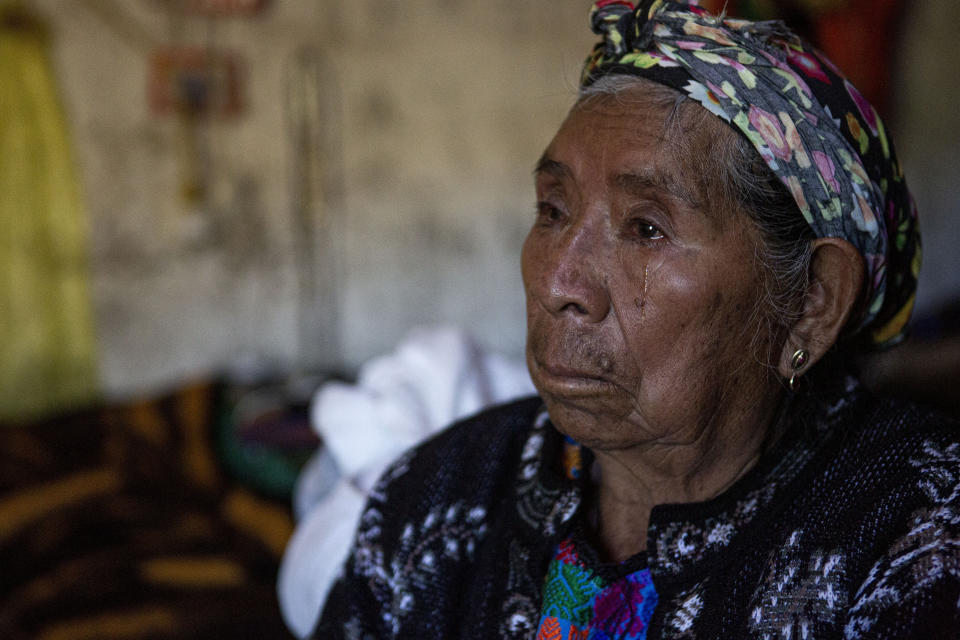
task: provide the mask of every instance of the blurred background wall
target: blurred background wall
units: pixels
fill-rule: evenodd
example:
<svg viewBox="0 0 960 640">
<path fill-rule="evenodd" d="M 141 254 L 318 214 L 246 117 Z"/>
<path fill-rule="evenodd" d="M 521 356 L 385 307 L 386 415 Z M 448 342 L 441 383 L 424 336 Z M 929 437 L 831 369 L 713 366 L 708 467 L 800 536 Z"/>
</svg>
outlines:
<svg viewBox="0 0 960 640">
<path fill-rule="evenodd" d="M 109 396 L 141 392 L 257 357 L 288 368 L 300 362 L 349 370 L 370 356 L 391 348 L 413 324 L 444 322 L 459 323 L 499 350 L 520 353 L 524 333 L 523 297 L 518 270 L 518 250 L 532 217 L 531 169 L 571 101 L 581 56 L 591 41 L 583 1 L 471 2 L 448 0 L 326 2 L 279 0 L 255 14 L 213 18 L 182 12 L 177 4 L 152 0 L 34 0 L 28 4 L 50 24 L 53 61 L 76 150 L 89 217 L 91 274 L 102 389 Z M 237 56 L 241 105 L 234 115 L 189 124 L 182 115 L 154 113 L 147 98 L 152 55 L 169 46 L 208 48 Z M 295 258 L 302 210 L 316 223 L 315 299 L 304 299 Z M 304 108 L 323 120 L 313 197 L 303 198 L 297 170 L 311 159 L 301 150 Z M 317 315 L 300 338 L 298 315 L 311 305 Z M 190 192 L 199 177 L 205 194 Z"/>
<path fill-rule="evenodd" d="M 587 0 L 353 0 L 273 0 L 255 11 L 223 15 L 203 13 L 203 0 L 25 0 L 20 4 L 42 20 L 48 29 L 50 59 L 77 167 L 88 239 L 90 284 L 99 390 L 109 398 L 154 391 L 232 367 L 319 368 L 351 372 L 367 358 L 392 348 L 413 325 L 454 322 L 475 334 L 485 346 L 519 356 L 526 331 L 517 255 L 532 217 L 531 169 L 572 101 L 580 62 L 594 39 L 587 26 Z M 958 17 L 951 0 L 909 2 L 883 35 L 885 54 L 874 63 L 890 67 L 887 118 L 921 210 L 926 250 L 919 300 L 922 315 L 960 296 L 958 233 L 960 142 Z M 197 109 L 163 106 L 156 94 L 164 55 L 187 49 L 230 56 L 233 89 L 194 87 Z"/>
</svg>

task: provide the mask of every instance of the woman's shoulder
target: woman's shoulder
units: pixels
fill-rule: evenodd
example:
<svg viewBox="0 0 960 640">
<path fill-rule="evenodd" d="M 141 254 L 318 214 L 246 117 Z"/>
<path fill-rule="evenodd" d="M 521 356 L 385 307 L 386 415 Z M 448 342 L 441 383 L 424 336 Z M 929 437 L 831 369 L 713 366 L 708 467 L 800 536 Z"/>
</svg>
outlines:
<svg viewBox="0 0 960 640">
<path fill-rule="evenodd" d="M 837 428 L 844 448 L 853 449 L 863 462 L 869 460 L 890 472 L 911 475 L 916 471 L 922 473 L 927 466 L 919 460 L 935 459 L 945 462 L 955 459 L 960 463 L 960 422 L 939 410 L 907 400 L 886 395 L 875 394 L 859 387 L 851 395 L 855 400 L 838 418 Z"/>
<path fill-rule="evenodd" d="M 543 405 L 539 397 L 530 397 L 491 407 L 459 421 L 403 454 L 388 467 L 371 492 L 371 500 L 404 511 L 418 511 L 417 504 L 426 509 L 441 502 L 453 502 L 468 496 L 478 499 L 497 491 L 498 486 L 514 477 L 521 449 Z"/>
<path fill-rule="evenodd" d="M 458 457 L 463 451 L 468 451 L 472 454 L 482 450 L 497 450 L 503 447 L 508 447 L 516 440 L 522 441 L 543 408 L 543 401 L 538 396 L 530 396 L 506 403 L 489 407 L 471 416 L 461 419 L 415 448 L 414 452 L 421 456 L 431 456 Z"/>
<path fill-rule="evenodd" d="M 883 634 L 899 629 L 910 629 L 917 634 L 910 637 L 952 637 L 960 623 L 960 610 L 957 605 L 960 594 L 960 422 L 936 410 L 897 398 L 868 396 L 871 406 L 863 411 L 860 424 L 855 425 L 846 446 L 858 470 L 846 479 L 851 492 L 855 486 L 872 505 L 863 518 L 852 518 L 874 526 L 875 545 L 864 545 L 871 551 L 865 580 L 856 590 L 845 629 L 846 638 L 892 637 Z"/>
<path fill-rule="evenodd" d="M 808 398 L 802 409 L 812 417 L 807 426 L 820 431 L 819 464 L 812 465 L 827 479 L 824 483 L 836 497 L 861 503 L 861 505 L 894 502 L 907 509 L 920 505 L 930 498 L 934 486 L 942 488 L 935 493 L 948 490 L 960 496 L 960 422 L 935 409 L 903 399 L 874 393 L 852 378 L 847 378 L 843 388 Z"/>
<path fill-rule="evenodd" d="M 543 407 L 542 400 L 534 395 L 502 404 L 489 407 L 471 416 L 461 419 L 408 452 L 412 463 L 432 469 L 440 469 L 446 467 L 456 467 L 461 473 L 468 470 L 482 473 L 487 468 L 505 463 L 504 455 L 514 448 L 521 446 Z"/>
<path fill-rule="evenodd" d="M 372 637 L 398 637 L 451 636 L 459 623 L 459 594 L 465 590 L 468 579 L 481 580 L 490 567 L 478 572 L 473 569 L 477 554 L 492 535 L 509 504 L 523 447 L 543 403 L 537 398 L 529 398 L 485 410 L 459 422 L 405 453 L 390 465 L 370 492 L 368 502 L 361 516 L 353 548 L 340 578 L 331 590 L 315 638 L 327 633 L 340 637 L 345 629 L 364 630 Z"/>
<path fill-rule="evenodd" d="M 860 458 L 878 456 L 894 461 L 903 454 L 926 447 L 927 442 L 946 447 L 960 441 L 960 421 L 934 408 L 892 395 L 874 392 L 851 373 L 832 375 L 818 381 L 818 385 L 809 391 L 797 396 L 791 408 L 797 422 L 803 425 L 807 433 L 832 434 L 830 452 L 852 451 Z"/>
</svg>

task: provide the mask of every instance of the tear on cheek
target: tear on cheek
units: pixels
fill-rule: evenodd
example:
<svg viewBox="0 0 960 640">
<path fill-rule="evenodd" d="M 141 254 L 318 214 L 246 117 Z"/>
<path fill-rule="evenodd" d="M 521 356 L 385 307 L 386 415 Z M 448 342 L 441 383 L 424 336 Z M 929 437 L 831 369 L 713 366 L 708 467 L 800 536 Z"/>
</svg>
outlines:
<svg viewBox="0 0 960 640">
<path fill-rule="evenodd" d="M 645 264 L 644 268 L 641 289 L 640 295 L 634 299 L 634 303 L 640 314 L 640 320 L 644 319 L 645 308 L 647 296 L 648 274 L 649 267 Z"/>
</svg>

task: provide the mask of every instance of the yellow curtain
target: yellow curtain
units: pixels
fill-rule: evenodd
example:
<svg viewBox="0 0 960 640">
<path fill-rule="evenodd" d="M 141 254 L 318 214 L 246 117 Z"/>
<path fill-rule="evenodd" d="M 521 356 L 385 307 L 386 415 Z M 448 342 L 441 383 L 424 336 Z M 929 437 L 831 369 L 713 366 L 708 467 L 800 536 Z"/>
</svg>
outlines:
<svg viewBox="0 0 960 640">
<path fill-rule="evenodd" d="M 43 26 L 14 3 L 0 3 L 0 422 L 20 422 L 89 402 L 96 395 L 95 346 L 87 261 L 87 229 L 76 172 L 68 143 L 66 122 L 56 92 Z"/>
</svg>

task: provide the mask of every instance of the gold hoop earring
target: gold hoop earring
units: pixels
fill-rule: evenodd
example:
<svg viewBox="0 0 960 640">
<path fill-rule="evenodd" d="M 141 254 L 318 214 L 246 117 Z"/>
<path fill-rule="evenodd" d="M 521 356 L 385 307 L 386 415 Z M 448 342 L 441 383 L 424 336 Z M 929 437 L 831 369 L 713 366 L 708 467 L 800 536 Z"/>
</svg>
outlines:
<svg viewBox="0 0 960 640">
<path fill-rule="evenodd" d="M 801 348 L 796 350 L 792 356 L 791 361 L 792 374 L 789 379 L 788 384 L 789 389 L 793 392 L 795 392 L 797 387 L 797 379 L 799 371 L 806 365 L 809 359 L 809 353 L 805 350 Z"/>
</svg>

